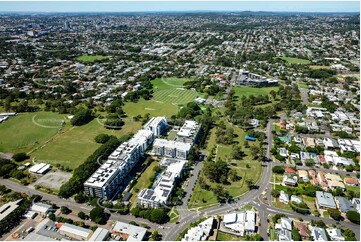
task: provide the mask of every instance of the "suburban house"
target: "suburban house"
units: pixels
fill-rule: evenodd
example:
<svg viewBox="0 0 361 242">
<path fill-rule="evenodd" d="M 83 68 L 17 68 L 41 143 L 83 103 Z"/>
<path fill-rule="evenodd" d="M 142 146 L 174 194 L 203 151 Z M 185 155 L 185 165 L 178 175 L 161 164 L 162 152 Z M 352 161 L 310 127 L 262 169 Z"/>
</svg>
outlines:
<svg viewBox="0 0 361 242">
<path fill-rule="evenodd" d="M 346 213 L 351 210 L 355 208 L 354 207 L 352 203 L 347 199 L 343 197 L 339 196 L 337 197 L 335 197 L 336 202 L 337 206 L 340 211 L 340 212 L 345 213 Z"/>
<path fill-rule="evenodd" d="M 312 230 L 312 236 L 314 241 L 328 241 L 326 233 L 324 229 L 323 228 L 313 227 Z"/>
<path fill-rule="evenodd" d="M 326 228 L 326 230 L 332 242 L 333 241 L 345 241 L 345 239 L 342 235 L 341 230 L 337 228 Z"/>
<path fill-rule="evenodd" d="M 333 174 L 329 173 L 328 172 L 325 176 L 326 180 L 327 180 L 328 186 L 331 190 L 333 190 L 337 188 L 339 188 L 343 190 L 345 190 L 345 186 L 342 181 L 341 177 L 338 175 Z"/>
<path fill-rule="evenodd" d="M 279 198 L 280 202 L 282 202 L 286 204 L 288 204 L 289 200 L 289 195 L 283 191 L 280 191 L 280 195 Z"/>
<path fill-rule="evenodd" d="M 336 209 L 337 208 L 333 197 L 331 193 L 324 192 L 320 191 L 316 191 L 316 203 L 317 207 L 321 209 L 330 208 Z"/>
</svg>

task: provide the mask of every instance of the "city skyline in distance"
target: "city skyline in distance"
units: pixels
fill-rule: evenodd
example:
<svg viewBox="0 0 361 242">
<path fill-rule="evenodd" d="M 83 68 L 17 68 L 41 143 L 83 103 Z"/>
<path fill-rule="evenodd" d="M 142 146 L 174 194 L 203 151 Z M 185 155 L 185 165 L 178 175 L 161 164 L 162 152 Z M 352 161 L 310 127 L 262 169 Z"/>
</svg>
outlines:
<svg viewBox="0 0 361 242">
<path fill-rule="evenodd" d="M 102 2 L 94 1 L 40 1 L 36 2 L 32 1 L 5 1 L 0 3 L 0 12 L 47 12 L 70 13 L 81 12 L 85 13 L 90 12 L 175 12 L 208 12 L 241 12 L 245 11 L 276 12 L 321 12 L 325 13 L 330 12 L 335 13 L 360 12 L 360 5 L 359 1 L 273 1 L 229 1 L 225 2 L 215 1 L 186 1 L 182 2 L 176 1 L 109 1 Z"/>
</svg>

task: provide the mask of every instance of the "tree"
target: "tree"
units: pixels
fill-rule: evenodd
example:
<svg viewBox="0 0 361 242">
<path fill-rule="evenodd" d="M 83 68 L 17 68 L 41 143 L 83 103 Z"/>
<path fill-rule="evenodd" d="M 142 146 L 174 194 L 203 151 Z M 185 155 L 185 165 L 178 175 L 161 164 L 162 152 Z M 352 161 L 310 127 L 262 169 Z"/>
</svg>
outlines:
<svg viewBox="0 0 361 242">
<path fill-rule="evenodd" d="M 61 213 L 65 214 L 69 214 L 73 211 L 68 208 L 64 206 L 63 205 L 60 209 Z"/>
<path fill-rule="evenodd" d="M 99 224 L 105 224 L 106 222 L 106 215 L 104 211 L 104 208 L 98 207 L 93 208 L 90 212 L 90 219 L 96 223 Z"/>
<path fill-rule="evenodd" d="M 273 173 L 282 174 L 286 171 L 285 170 L 282 166 L 274 166 L 272 169 Z"/>
<path fill-rule="evenodd" d="M 107 142 L 110 138 L 110 136 L 106 134 L 100 134 L 95 137 L 95 142 L 103 144 Z"/>
<path fill-rule="evenodd" d="M 81 219 L 85 220 L 86 218 L 86 214 L 84 212 L 80 211 L 78 214 L 78 217 Z"/>
<path fill-rule="evenodd" d="M 80 126 L 89 122 L 94 118 L 92 114 L 91 110 L 82 108 L 76 112 L 71 120 L 71 124 L 74 126 Z"/>
<path fill-rule="evenodd" d="M 29 157 L 26 153 L 22 152 L 20 153 L 18 153 L 14 154 L 12 158 L 16 161 L 19 162 L 23 161 L 29 158 Z"/>
<path fill-rule="evenodd" d="M 255 159 L 260 156 L 260 148 L 254 145 L 250 147 L 250 151 L 253 159 Z"/>
<path fill-rule="evenodd" d="M 215 162 L 206 162 L 204 165 L 204 173 L 207 178 L 213 182 L 219 183 L 223 183 L 227 181 L 228 177 L 227 177 L 229 170 L 228 163 L 225 162 L 221 160 L 219 160 Z"/>
<path fill-rule="evenodd" d="M 249 189 L 252 190 L 254 187 L 254 182 L 252 180 L 248 179 L 245 181 Z"/>
<path fill-rule="evenodd" d="M 215 195 L 216 196 L 218 201 L 226 201 L 224 200 L 228 199 L 229 195 L 228 193 L 222 185 L 218 184 L 212 189 L 212 190 Z"/>
<path fill-rule="evenodd" d="M 274 188 L 271 192 L 271 196 L 276 198 L 280 196 L 280 191 L 275 189 Z"/>
<path fill-rule="evenodd" d="M 293 241 L 301 241 L 301 237 L 297 229 L 295 228 L 293 228 L 291 232 L 292 237 Z"/>
<path fill-rule="evenodd" d="M 346 215 L 347 219 L 349 219 L 352 223 L 359 224 L 360 224 L 360 215 L 357 211 L 351 210 L 347 212 Z"/>
<path fill-rule="evenodd" d="M 329 214 L 334 220 L 339 221 L 342 219 L 341 212 L 339 210 L 335 209 L 329 209 Z"/>
<path fill-rule="evenodd" d="M 243 157 L 245 156 L 245 154 L 242 150 L 241 146 L 234 146 L 232 150 L 231 157 L 234 159 L 240 160 L 244 158 Z"/>
<path fill-rule="evenodd" d="M 228 174 L 229 179 L 233 182 L 238 181 L 240 178 L 238 175 L 236 170 L 235 169 L 231 169 Z"/>
<path fill-rule="evenodd" d="M 80 203 L 84 203 L 86 200 L 86 196 L 81 192 L 77 194 L 74 196 L 74 198 L 75 202 Z"/>
<path fill-rule="evenodd" d="M 162 209 L 152 209 L 150 215 L 150 219 L 148 219 L 152 222 L 158 223 L 160 224 L 165 223 L 168 217 L 166 212 Z"/>
<path fill-rule="evenodd" d="M 56 217 L 54 213 L 52 213 L 48 215 L 48 218 L 53 221 L 57 220 L 56 219 Z"/>
<path fill-rule="evenodd" d="M 345 241 L 357 241 L 356 236 L 355 238 L 355 233 L 350 229 L 345 229 L 345 232 L 344 230 L 343 235 L 345 239 Z"/>
<path fill-rule="evenodd" d="M 154 230 L 151 236 L 152 240 L 155 241 L 160 241 L 162 236 L 161 235 L 157 230 Z"/>
</svg>

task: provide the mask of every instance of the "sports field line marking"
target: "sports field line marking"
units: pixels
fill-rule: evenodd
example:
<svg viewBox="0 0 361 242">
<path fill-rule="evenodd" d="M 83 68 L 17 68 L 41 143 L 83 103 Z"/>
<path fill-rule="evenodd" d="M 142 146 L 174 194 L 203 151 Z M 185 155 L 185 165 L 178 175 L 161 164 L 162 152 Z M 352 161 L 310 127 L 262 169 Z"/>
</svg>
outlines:
<svg viewBox="0 0 361 242">
<path fill-rule="evenodd" d="M 177 85 L 171 84 L 164 80 L 162 76 L 161 80 L 162 82 L 169 86 L 180 88 L 184 87 L 182 86 L 184 85 Z"/>
<path fill-rule="evenodd" d="M 153 111 L 157 109 L 149 108 L 143 108 L 146 110 L 153 110 Z"/>
</svg>

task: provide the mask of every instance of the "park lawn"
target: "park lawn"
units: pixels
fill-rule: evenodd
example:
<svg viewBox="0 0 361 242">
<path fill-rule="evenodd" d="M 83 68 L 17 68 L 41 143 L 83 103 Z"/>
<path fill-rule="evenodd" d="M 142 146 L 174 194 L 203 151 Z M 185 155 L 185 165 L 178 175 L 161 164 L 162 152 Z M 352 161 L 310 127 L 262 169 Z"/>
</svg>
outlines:
<svg viewBox="0 0 361 242">
<path fill-rule="evenodd" d="M 310 65 L 309 68 L 314 69 L 330 69 L 330 67 L 328 66 L 312 65 Z"/>
<path fill-rule="evenodd" d="M 255 184 L 259 179 L 262 172 L 262 167 L 260 162 L 252 160 L 252 158 L 250 155 L 249 149 L 243 149 L 247 156 L 242 160 L 232 160 L 229 155 L 232 150 L 232 145 L 225 145 L 221 144 L 223 145 L 218 145 L 218 151 L 216 156 L 216 160 L 221 159 L 229 163 L 231 168 L 236 170 L 238 175 L 241 179 L 237 181 L 232 182 L 228 185 L 224 185 L 225 189 L 229 192 L 230 196 L 235 197 L 239 196 L 243 194 L 249 190 L 249 189 L 245 182 L 247 179 L 252 180 Z M 198 183 L 197 183 L 193 193 L 189 204 L 189 208 L 194 208 L 202 206 L 206 206 L 212 204 L 217 203 L 217 200 L 212 191 L 208 191 L 201 189 Z M 236 126 L 231 125 L 234 129 L 234 133 L 238 136 L 234 138 L 234 141 L 238 141 L 238 144 L 243 147 L 244 143 L 245 132 L 241 129 Z M 213 147 L 217 147 L 216 140 L 216 128 L 211 129 L 211 134 L 207 142 L 207 151 L 210 153 Z M 211 182 L 204 176 L 206 183 L 213 187 L 217 184 Z M 231 126 L 230 124 L 226 123 L 227 127 Z M 247 163 L 250 166 L 247 169 Z M 250 146 L 253 145 L 250 141 Z"/>
<path fill-rule="evenodd" d="M 88 62 L 95 62 L 99 60 L 101 60 L 109 58 L 110 57 L 98 55 L 97 56 L 83 55 L 84 56 L 80 56 L 76 58 L 77 61 Z"/>
<path fill-rule="evenodd" d="M 218 204 L 218 202 L 213 192 L 201 188 L 198 182 L 197 182 L 193 192 L 189 203 L 188 204 L 188 208 L 194 208 L 201 207 L 213 204 Z"/>
<path fill-rule="evenodd" d="M 156 167 L 160 164 L 159 163 L 158 161 L 154 160 L 144 171 L 141 175 L 137 180 L 137 182 L 133 187 L 131 191 L 132 195 L 131 200 L 130 198 L 131 204 L 136 204 L 137 196 L 139 191 L 145 188 L 147 188 L 151 185 L 152 185 L 154 181 L 152 180 L 151 182 L 150 178 L 155 174 L 154 167 Z"/>
<path fill-rule="evenodd" d="M 240 241 L 242 237 L 234 235 L 226 233 L 219 231 L 218 232 L 216 240 L 219 241 Z"/>
<path fill-rule="evenodd" d="M 306 59 L 303 59 L 290 57 L 278 56 L 280 57 L 276 57 L 274 58 L 279 58 L 284 60 L 291 64 L 309 64 L 312 62 Z"/>
<path fill-rule="evenodd" d="M 241 102 L 241 97 L 244 96 L 248 97 L 251 95 L 255 96 L 262 95 L 266 95 L 270 93 L 273 90 L 277 92 L 279 88 L 278 86 L 270 87 L 262 87 L 260 88 L 254 87 L 240 86 L 238 87 L 239 86 L 233 88 L 234 92 L 235 90 L 235 94 L 234 98 L 238 101 L 236 102 Z M 272 100 L 272 98 L 270 95 L 270 100 Z"/>
<path fill-rule="evenodd" d="M 44 147 L 35 151 L 35 152 L 31 154 L 31 158 L 36 158 L 36 160 L 41 160 L 53 165 L 58 164 L 74 169 L 84 162 L 101 144 L 96 143 L 94 139 L 97 135 L 103 133 L 120 137 L 131 132 L 135 133 L 141 126 L 140 122 L 126 121 L 121 130 L 113 130 L 104 128 L 100 121 L 95 119 L 87 124 L 80 126 L 75 126 L 66 131 L 62 134 L 58 135 Z"/>
<path fill-rule="evenodd" d="M 143 116 L 147 113 L 149 113 L 151 117 L 160 116 L 165 116 L 169 118 L 173 115 L 177 114 L 179 107 L 176 105 L 169 103 L 162 103 L 158 101 L 150 100 L 145 100 L 142 98 L 137 102 L 126 102 L 123 108 L 124 112 L 126 113 L 128 117 L 134 117 L 138 115 L 142 115 Z"/>
<path fill-rule="evenodd" d="M 9 119 L 4 122 L 0 124 L 0 132 L 1 136 L 0 141 L 0 152 L 11 153 L 25 152 L 29 152 L 31 149 L 41 145 L 59 132 L 57 131 L 62 127 L 61 122 L 63 119 L 66 123 L 63 129 L 64 131 L 68 130 L 70 126 L 67 121 L 67 115 L 50 112 L 35 112 L 31 113 L 20 113 L 14 117 L 9 117 Z"/>
</svg>

